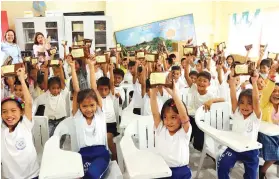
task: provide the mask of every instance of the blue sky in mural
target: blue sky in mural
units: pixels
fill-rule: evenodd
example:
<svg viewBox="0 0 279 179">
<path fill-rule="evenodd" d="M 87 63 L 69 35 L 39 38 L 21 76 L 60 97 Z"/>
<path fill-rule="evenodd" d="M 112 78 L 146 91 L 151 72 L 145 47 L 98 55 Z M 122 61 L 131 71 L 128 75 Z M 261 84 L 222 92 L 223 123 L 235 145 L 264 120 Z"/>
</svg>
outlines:
<svg viewBox="0 0 279 179">
<path fill-rule="evenodd" d="M 170 19 L 160 21 L 131 28 L 115 32 L 116 38 L 117 43 L 120 43 L 125 46 L 133 46 L 137 44 L 141 43 L 145 41 L 151 41 L 153 38 L 158 37 L 162 37 L 166 39 L 170 39 L 174 41 L 178 41 L 187 40 L 191 38 L 193 38 L 193 44 L 196 44 L 196 37 L 194 23 L 193 14 L 189 14 L 189 15 L 182 16 Z"/>
</svg>

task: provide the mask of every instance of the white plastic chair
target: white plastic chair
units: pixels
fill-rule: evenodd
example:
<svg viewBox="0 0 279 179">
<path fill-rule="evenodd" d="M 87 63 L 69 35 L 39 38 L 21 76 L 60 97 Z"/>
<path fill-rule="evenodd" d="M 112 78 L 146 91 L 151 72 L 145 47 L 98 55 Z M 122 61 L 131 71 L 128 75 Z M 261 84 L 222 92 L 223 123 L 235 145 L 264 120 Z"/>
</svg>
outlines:
<svg viewBox="0 0 279 179">
<path fill-rule="evenodd" d="M 76 131 L 73 118 L 71 117 L 67 118 L 60 122 L 60 123 L 57 127 L 53 135 L 60 136 L 60 137 L 65 134 L 69 134 L 70 135 L 71 143 L 71 151 L 78 152 L 79 150 L 77 142 Z M 107 171 L 109 171 L 109 175 L 108 173 L 104 173 L 104 177 L 103 175 L 102 178 L 107 179 L 122 179 L 123 177 L 119 168 L 116 162 L 110 162 L 109 167 Z"/>
<path fill-rule="evenodd" d="M 60 140 L 60 136 L 53 136 L 46 142 L 45 146 L 41 165 L 39 177 L 41 179 L 67 179 L 80 178 L 84 176 L 82 158 L 80 154 L 75 152 L 61 150 L 59 147 Z"/>
<path fill-rule="evenodd" d="M 206 113 L 202 113 L 204 114 L 203 119 L 205 123 L 215 128 L 215 129 L 228 131 L 230 128 L 230 124 L 229 109 L 230 107 L 228 103 L 224 102 L 220 103 L 216 103 L 212 104 L 211 109 Z M 205 158 L 207 154 L 214 158 L 217 161 L 218 144 L 212 138 L 205 134 L 204 135 L 204 143 L 201 157 L 196 176 L 197 179 L 198 177 Z"/>
<path fill-rule="evenodd" d="M 133 86 L 129 86 L 131 87 L 126 88 L 126 106 L 130 105 L 129 104 L 129 94 L 131 91 L 135 91 L 134 90 Z"/>
<path fill-rule="evenodd" d="M 125 164 L 128 177 L 132 179 L 137 178 L 137 179 L 158 178 L 168 177 L 171 176 L 171 171 L 170 169 L 162 157 L 152 151 L 154 148 L 154 134 L 153 132 L 154 124 L 152 116 L 141 116 L 141 118 L 134 120 L 128 125 L 126 129 L 123 137 L 120 143 L 121 149 L 123 156 Z M 138 136 L 138 149 L 135 144 L 137 142 L 133 142 L 133 136 Z"/>
<path fill-rule="evenodd" d="M 204 159 L 206 154 L 208 154 L 214 158 L 218 161 L 220 155 L 223 151 L 218 149 L 221 146 L 226 146 L 237 152 L 244 152 L 262 148 L 262 145 L 256 141 L 251 141 L 249 137 L 244 136 L 241 134 L 231 131 L 226 131 L 226 129 L 229 129 L 229 119 L 227 119 L 229 115 L 228 103 L 213 103 L 210 111 L 217 111 L 215 112 L 211 112 L 205 113 L 202 105 L 196 112 L 195 121 L 199 129 L 203 131 L 205 136 L 204 145 L 200 162 L 196 177 L 197 179 Z M 216 163 L 216 172 L 217 170 L 217 162 Z"/>
<path fill-rule="evenodd" d="M 32 133 L 34 142 L 34 146 L 35 146 L 38 158 L 39 165 L 41 163 L 44 147 L 44 146 L 46 142 L 49 138 L 48 120 L 48 117 L 44 116 L 33 116 L 32 119 L 34 121 L 34 125 L 32 129 Z"/>
</svg>

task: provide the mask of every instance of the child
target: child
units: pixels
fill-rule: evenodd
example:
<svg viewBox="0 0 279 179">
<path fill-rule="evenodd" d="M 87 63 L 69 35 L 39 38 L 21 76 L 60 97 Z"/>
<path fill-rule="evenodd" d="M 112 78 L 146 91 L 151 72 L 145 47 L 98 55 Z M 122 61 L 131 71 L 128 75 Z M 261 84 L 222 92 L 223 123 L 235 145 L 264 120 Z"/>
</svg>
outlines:
<svg viewBox="0 0 279 179">
<path fill-rule="evenodd" d="M 112 64 L 109 64 L 110 79 L 106 77 L 102 77 L 98 79 L 97 84 L 97 89 L 102 99 L 103 108 L 105 113 L 105 117 L 107 125 L 107 133 L 108 145 L 110 150 L 112 154 L 112 160 L 117 160 L 116 147 L 113 141 L 113 137 L 117 136 L 118 135 L 117 131 L 116 116 L 114 108 L 115 95 L 114 90 L 114 80 Z M 95 72 L 91 66 L 90 72 L 94 74 L 95 76 Z M 96 85 L 96 84 L 97 83 L 93 84 L 94 89 Z"/>
<path fill-rule="evenodd" d="M 14 93 L 14 85 L 16 78 L 13 76 L 7 76 L 9 77 L 4 77 L 2 84 L 1 97 L 2 98 L 8 97 L 9 96 Z"/>
<path fill-rule="evenodd" d="M 96 86 L 96 81 L 95 77 L 94 66 L 92 62 L 88 60 L 90 71 L 90 79 L 91 89 L 87 89 L 80 91 L 79 88 L 78 79 L 75 70 L 75 61 L 69 61 L 69 65 L 71 66 L 72 72 L 73 87 L 75 96 L 73 99 L 73 117 L 74 125 L 76 130 L 78 147 L 80 148 L 79 153 L 81 154 L 84 167 L 84 172 L 85 174 L 84 179 L 97 179 L 101 177 L 108 167 L 110 160 L 109 152 L 106 147 L 107 142 L 106 121 L 105 113 L 103 111 L 102 102 L 102 98 L 99 93 Z"/>
<path fill-rule="evenodd" d="M 6 98 L 2 99 L 1 104 L 1 117 L 3 121 L 1 129 L 1 151 L 2 155 L 1 159 L 3 176 L 4 178 L 15 179 L 19 178 L 38 179 L 39 171 L 39 166 L 37 162 L 37 154 L 33 142 L 32 130 L 34 123 L 32 119 L 32 99 L 25 82 L 25 72 L 24 68 L 20 68 L 17 72 L 18 78 L 22 85 L 22 89 L 25 99 L 24 103 L 22 99 L 13 96 Z"/>
<path fill-rule="evenodd" d="M 226 61 L 226 65 L 225 63 L 226 67 L 226 68 L 230 69 L 231 68 L 233 63 L 234 63 L 234 59 L 232 55 L 228 55 L 230 56 L 227 56 Z"/>
<path fill-rule="evenodd" d="M 123 69 L 124 74 L 126 74 L 128 70 L 128 65 L 129 61 L 128 58 L 125 57 L 122 61 L 120 68 L 122 71 Z"/>
<path fill-rule="evenodd" d="M 58 77 L 52 77 L 46 82 L 45 83 L 47 84 L 46 87 L 48 90 L 37 98 L 34 103 L 35 103 L 36 107 L 35 108 L 39 106 L 40 105 L 45 105 L 44 116 L 47 116 L 49 120 L 49 135 L 52 136 L 57 125 L 63 120 L 64 120 L 67 115 L 66 107 L 66 103 L 69 92 L 65 87 L 65 82 L 62 64 L 61 63 L 59 67 L 60 69 L 61 79 Z M 45 75 L 49 73 L 46 72 L 49 70 L 45 70 Z"/>
<path fill-rule="evenodd" d="M 262 112 L 262 120 L 266 122 L 276 124 L 274 125 L 279 125 L 279 82 L 275 83 L 274 77 L 276 76 L 276 71 L 279 67 L 279 65 L 277 64 L 273 64 L 269 73 L 268 80 L 265 88 L 263 89 L 262 94 L 263 94 L 260 99 L 260 105 Z M 263 144 L 261 151 L 262 156 L 265 162 L 263 166 L 260 166 L 259 177 L 260 175 L 259 179 L 264 179 L 266 174 L 266 172 L 271 165 L 279 161 L 279 136 L 268 136 L 260 132 L 259 131 L 258 141 Z"/>
<path fill-rule="evenodd" d="M 208 91 L 207 88 L 209 87 L 210 83 L 211 77 L 210 73 L 205 71 L 198 73 L 196 84 L 194 83 L 193 82 L 189 75 L 189 61 L 194 57 L 187 57 L 187 61 L 186 62 L 187 66 L 185 69 L 185 77 L 191 91 L 191 97 L 190 101 L 191 107 L 195 112 L 200 106 L 204 105 L 205 111 L 210 110 L 211 103 L 222 102 L 225 100 L 222 98 L 215 98 L 214 94 Z M 193 144 L 194 148 L 200 151 L 202 150 L 203 146 L 204 139 L 204 135 L 202 131 L 198 128 L 195 122 L 195 119 L 191 116 L 190 115 L 191 121 L 190 119 L 191 124 L 193 127 L 193 133 L 191 137 L 191 138 L 195 138 Z"/>
<path fill-rule="evenodd" d="M 48 42 L 47 44 L 44 36 L 41 32 L 37 32 L 35 35 L 33 48 L 33 52 L 35 56 L 35 57 L 39 57 L 39 60 L 40 62 L 44 62 L 44 61 L 49 59 L 49 53 L 48 55 L 47 50 L 51 48 L 50 44 Z M 39 56 L 38 53 L 39 52 L 45 52 L 45 57 L 47 58 L 44 58 L 44 56 Z"/>
<path fill-rule="evenodd" d="M 133 80 L 133 75 L 135 72 L 135 66 L 136 62 L 134 61 L 129 61 L 128 66 L 128 71 L 124 76 L 124 83 L 127 83 L 132 84 Z"/>
<path fill-rule="evenodd" d="M 181 70 L 179 66 L 172 66 L 171 70 L 174 80 L 176 87 L 177 90 L 179 91 L 184 88 L 186 87 L 186 85 L 181 78 Z"/>
<path fill-rule="evenodd" d="M 19 80 L 18 79 L 15 81 L 14 90 L 14 95 L 19 98 L 20 98 L 24 101 L 25 100 L 23 90 L 23 86 Z M 26 80 L 25 83 L 28 89 L 29 89 L 29 86 Z"/>
<path fill-rule="evenodd" d="M 83 63 L 82 65 L 82 60 L 80 59 L 76 59 L 75 67 L 75 71 L 76 71 L 79 83 L 80 90 L 88 89 L 89 87 L 87 76 L 87 72 L 86 67 L 85 69 Z M 72 80 L 70 80 L 70 91 L 73 92 Z M 71 58 L 71 56 L 66 57 L 69 58 Z"/>
<path fill-rule="evenodd" d="M 189 145 L 192 129 L 187 112 L 186 106 L 183 103 L 179 98 L 179 94 L 177 94 L 175 89 L 175 85 L 173 85 L 174 90 L 166 89 L 172 97 L 172 99 L 167 100 L 162 107 L 161 114 L 158 109 L 158 104 L 156 99 L 157 95 L 156 96 L 157 90 L 155 89 L 151 89 L 151 98 L 150 102 L 153 115 L 155 131 L 155 148 L 158 153 L 162 156 L 172 171 L 172 179 L 180 178 L 187 179 L 191 179 L 191 171 L 188 166 L 189 162 Z"/>
<path fill-rule="evenodd" d="M 261 111 L 260 107 L 258 89 L 257 84 L 258 74 L 254 73 L 254 75 L 252 78 L 253 90 L 249 89 L 245 90 L 241 92 L 238 100 L 237 101 L 236 93 L 234 73 L 233 69 L 230 75 L 231 102 L 232 104 L 233 120 L 233 126 L 232 131 L 239 133 L 250 138 L 251 141 L 256 141 L 259 129 L 261 118 Z M 235 166 L 236 161 L 241 161 L 244 165 L 245 171 L 244 175 L 244 179 L 256 179 L 257 175 L 259 160 L 259 150 L 254 150 L 240 153 L 236 152 L 229 148 L 227 148 L 221 156 L 218 161 L 217 167 L 218 169 L 218 178 L 229 179 L 229 174 L 230 170 Z"/>
<path fill-rule="evenodd" d="M 115 95 L 118 99 L 119 97 L 120 102 L 121 102 L 120 104 L 125 101 L 125 92 L 123 88 L 121 86 L 124 76 L 124 74 L 123 70 L 122 70 L 118 68 L 117 68 L 113 70 L 114 81 L 115 89 Z"/>
<path fill-rule="evenodd" d="M 261 77 L 264 77 L 262 78 L 267 79 L 268 73 L 271 66 L 270 60 L 264 59 L 266 60 L 262 60 L 260 64 L 260 73 Z"/>
<path fill-rule="evenodd" d="M 144 69 L 145 71 L 145 67 L 143 70 L 142 66 L 138 66 L 139 62 L 137 61 L 133 69 L 134 73 L 132 73 L 133 77 L 133 87 L 134 91 L 133 95 L 134 105 L 133 113 L 139 115 L 141 115 L 141 110 L 143 101 L 142 98 L 142 94 L 141 85 L 143 81 L 141 77 L 141 74 Z"/>
</svg>

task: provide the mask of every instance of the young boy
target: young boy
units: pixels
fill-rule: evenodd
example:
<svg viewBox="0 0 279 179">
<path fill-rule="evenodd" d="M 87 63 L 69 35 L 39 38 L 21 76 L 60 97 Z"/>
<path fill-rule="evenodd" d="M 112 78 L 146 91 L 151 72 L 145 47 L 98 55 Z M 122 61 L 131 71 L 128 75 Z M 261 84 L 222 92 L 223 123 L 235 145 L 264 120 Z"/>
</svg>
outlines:
<svg viewBox="0 0 279 179">
<path fill-rule="evenodd" d="M 124 57 L 126 58 L 123 58 L 120 68 L 122 71 L 123 69 L 124 74 L 126 74 L 128 70 L 128 65 L 129 61 L 128 58 Z"/>
<path fill-rule="evenodd" d="M 260 66 L 260 76 L 265 79 L 267 79 L 268 73 L 270 69 L 271 65 L 271 64 L 270 60 L 266 59 L 265 59 L 261 61 Z"/>
<path fill-rule="evenodd" d="M 146 69 L 140 66 L 139 68 L 139 62 L 137 61 L 135 65 L 135 67 L 134 65 L 132 70 L 131 68 L 131 72 L 133 76 L 133 87 L 134 91 L 133 95 L 134 105 L 133 113 L 139 115 L 141 115 L 141 110 L 143 101 L 142 98 L 142 92 L 141 88 L 142 80 L 140 77 L 143 70 L 145 70 Z"/>
<path fill-rule="evenodd" d="M 114 80 L 115 92 L 115 96 L 120 99 L 120 101 L 124 102 L 125 100 L 125 92 L 123 88 L 121 86 L 122 83 L 124 78 L 124 71 L 118 68 L 116 68 L 113 70 Z"/>
<path fill-rule="evenodd" d="M 135 68 L 136 62 L 134 61 L 129 61 L 128 66 L 128 71 L 124 76 L 124 83 L 127 83 L 132 84 L 133 80 L 133 75 L 135 72 Z"/>
<path fill-rule="evenodd" d="M 183 81 L 181 77 L 181 70 L 179 66 L 172 66 L 171 71 L 171 72 L 173 76 L 176 87 L 177 92 L 179 92 L 179 93 L 176 94 L 180 94 L 180 91 L 182 89 L 186 87 L 186 85 Z"/>
<path fill-rule="evenodd" d="M 189 75 L 189 62 L 191 59 L 189 61 L 189 58 L 193 58 L 191 55 L 187 60 L 186 62 L 187 66 L 185 69 L 185 77 L 188 84 L 191 89 L 191 100 L 189 104 L 192 104 L 191 107 L 195 112 L 200 106 L 204 105 L 204 109 L 207 111 L 210 110 L 211 103 L 222 102 L 225 100 L 222 98 L 215 98 L 215 96 L 206 89 L 210 86 L 210 84 L 211 76 L 209 72 L 203 71 L 199 73 L 198 74 L 196 83 L 195 85 Z M 195 122 L 194 116 L 190 116 L 191 120 L 190 121 L 193 128 L 193 132 L 191 138 L 195 137 L 194 138 L 194 148 L 200 151 L 202 150 L 204 141 L 204 135 L 202 131 L 198 128 Z"/>
<path fill-rule="evenodd" d="M 118 135 L 117 130 L 116 116 L 114 108 L 115 95 L 114 86 L 114 81 L 113 68 L 112 64 L 109 64 L 109 67 L 110 79 L 107 77 L 102 77 L 98 79 L 97 84 L 97 89 L 99 92 L 103 100 L 102 102 L 105 113 L 107 126 L 107 136 L 108 144 L 109 148 L 112 153 L 112 160 L 117 160 L 116 147 L 113 141 L 113 137 L 117 136 Z"/>
</svg>

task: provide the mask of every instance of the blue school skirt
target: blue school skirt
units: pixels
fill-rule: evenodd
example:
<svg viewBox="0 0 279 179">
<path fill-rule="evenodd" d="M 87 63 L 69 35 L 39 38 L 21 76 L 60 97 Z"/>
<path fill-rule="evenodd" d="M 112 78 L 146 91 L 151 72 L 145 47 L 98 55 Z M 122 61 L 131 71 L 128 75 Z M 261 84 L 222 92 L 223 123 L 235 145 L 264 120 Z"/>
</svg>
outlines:
<svg viewBox="0 0 279 179">
<path fill-rule="evenodd" d="M 186 165 L 187 166 L 177 167 L 170 167 L 170 168 L 172 172 L 172 176 L 169 178 L 174 179 L 191 179 L 191 175 L 192 176 L 190 168 Z"/>
<path fill-rule="evenodd" d="M 258 135 L 258 142 L 262 143 L 262 149 L 260 151 L 260 156 L 262 156 L 265 161 L 279 161 L 279 136 L 268 136 L 264 134 L 259 132 Z"/>
<path fill-rule="evenodd" d="M 108 167 L 110 161 L 110 157 L 109 152 L 106 148 L 106 146 L 101 145 L 99 146 L 92 146 L 81 148 L 79 152 L 81 154 L 82 158 L 83 165 L 84 169 L 84 175 L 83 179 L 99 179 L 104 174 Z"/>
</svg>

